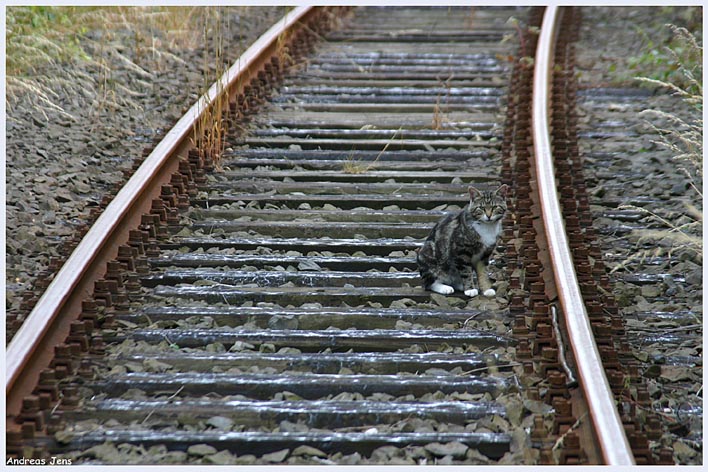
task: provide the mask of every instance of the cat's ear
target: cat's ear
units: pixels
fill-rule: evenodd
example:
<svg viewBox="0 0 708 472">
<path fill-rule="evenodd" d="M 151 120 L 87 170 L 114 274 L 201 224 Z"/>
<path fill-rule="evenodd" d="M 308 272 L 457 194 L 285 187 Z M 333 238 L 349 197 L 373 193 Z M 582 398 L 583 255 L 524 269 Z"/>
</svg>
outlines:
<svg viewBox="0 0 708 472">
<path fill-rule="evenodd" d="M 477 197 L 481 196 L 482 192 L 473 187 L 469 187 L 469 190 L 470 200 L 474 200 Z"/>
<path fill-rule="evenodd" d="M 507 196 L 508 190 L 509 188 L 507 184 L 503 184 L 497 189 L 496 194 L 501 196 L 505 198 Z"/>
</svg>

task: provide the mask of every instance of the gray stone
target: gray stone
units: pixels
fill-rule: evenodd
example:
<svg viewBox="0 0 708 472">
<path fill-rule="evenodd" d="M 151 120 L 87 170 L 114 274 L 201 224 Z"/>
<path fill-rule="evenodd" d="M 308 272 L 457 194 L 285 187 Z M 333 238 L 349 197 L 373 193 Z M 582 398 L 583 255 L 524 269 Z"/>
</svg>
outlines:
<svg viewBox="0 0 708 472">
<path fill-rule="evenodd" d="M 467 445 L 458 442 L 442 443 L 434 442 L 436 443 L 431 443 L 424 446 L 425 450 L 426 450 L 434 455 L 439 457 L 450 456 L 454 458 L 464 458 L 469 448 Z"/>
<path fill-rule="evenodd" d="M 247 454 L 245 455 L 239 456 L 235 458 L 233 463 L 236 465 L 252 465 L 256 463 L 257 459 L 255 455 Z"/>
<path fill-rule="evenodd" d="M 216 453 L 217 449 L 211 445 L 205 444 L 197 444 L 195 445 L 191 445 L 187 450 L 187 454 L 191 456 L 201 457 L 211 455 Z"/>
<path fill-rule="evenodd" d="M 235 463 L 236 457 L 232 453 L 227 450 L 222 450 L 215 454 L 210 455 L 205 457 L 205 462 L 216 465 L 230 465 Z"/>
<path fill-rule="evenodd" d="M 298 265 L 298 270 L 303 271 L 320 271 L 322 270 L 320 266 L 316 263 L 314 261 L 306 260 L 301 262 Z"/>
<path fill-rule="evenodd" d="M 228 431 L 233 427 L 234 421 L 228 418 L 221 416 L 215 416 L 208 419 L 206 423 L 207 425 L 220 430 L 224 430 Z"/>
<path fill-rule="evenodd" d="M 294 449 L 292 453 L 293 456 L 309 456 L 320 457 L 322 458 L 327 457 L 327 454 L 320 450 L 316 448 L 306 445 L 301 445 Z"/>
<path fill-rule="evenodd" d="M 394 446 L 381 446 L 373 451 L 371 455 L 371 460 L 379 462 L 389 462 L 392 458 L 400 456 L 401 452 L 399 448 Z"/>
<path fill-rule="evenodd" d="M 297 329 L 299 324 L 298 318 L 293 315 L 273 315 L 268 321 L 268 327 L 271 329 L 282 330 L 286 329 L 293 330 Z"/>
<path fill-rule="evenodd" d="M 362 461 L 362 457 L 360 453 L 356 452 L 355 453 L 343 456 L 339 461 L 338 459 L 338 464 L 345 465 L 356 465 L 361 463 Z"/>
<path fill-rule="evenodd" d="M 264 462 L 273 463 L 280 463 L 286 460 L 290 453 L 290 449 L 284 449 L 272 453 L 264 454 L 261 458 Z"/>
</svg>

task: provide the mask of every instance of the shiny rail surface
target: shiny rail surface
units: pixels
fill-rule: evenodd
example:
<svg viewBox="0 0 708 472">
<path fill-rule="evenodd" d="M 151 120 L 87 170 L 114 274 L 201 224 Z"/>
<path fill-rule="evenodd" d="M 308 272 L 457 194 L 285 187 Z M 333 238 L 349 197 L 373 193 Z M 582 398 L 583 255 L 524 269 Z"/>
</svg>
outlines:
<svg viewBox="0 0 708 472">
<path fill-rule="evenodd" d="M 547 7 L 545 13 L 535 60 L 533 92 L 533 117 L 534 145 L 538 185 L 547 240 L 553 265 L 558 297 L 565 315 L 566 326 L 580 377 L 580 381 L 590 408 L 590 413 L 605 460 L 607 465 L 631 465 L 635 463 L 620 417 L 614 405 L 614 396 L 604 371 L 601 357 L 596 344 L 575 271 L 559 203 L 550 138 L 549 119 L 551 88 L 551 73 L 554 67 L 553 50 L 559 22 L 558 7 Z"/>
</svg>

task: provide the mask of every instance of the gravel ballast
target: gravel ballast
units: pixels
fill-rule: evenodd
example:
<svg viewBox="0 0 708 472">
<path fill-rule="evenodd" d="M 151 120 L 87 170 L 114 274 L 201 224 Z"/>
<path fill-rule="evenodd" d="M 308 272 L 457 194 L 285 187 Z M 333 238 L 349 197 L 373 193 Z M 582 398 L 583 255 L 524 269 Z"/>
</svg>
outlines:
<svg viewBox="0 0 708 472">
<path fill-rule="evenodd" d="M 661 137 L 654 127 L 669 129 L 675 124 L 653 112 L 658 111 L 678 116 L 687 123 L 701 119 L 701 113 L 667 90 L 639 88 L 637 81 L 616 84 L 615 78 L 644 74 L 629 68 L 627 50 L 642 55 L 643 39 L 637 30 L 624 25 L 635 23 L 651 33 L 653 25 L 668 23 L 684 26 L 678 18 L 657 18 L 658 8 L 583 8 L 583 29 L 577 49 L 581 88 L 578 100 L 580 151 L 586 163 L 585 172 L 596 231 L 600 234 L 603 256 L 609 268 L 613 292 L 624 318 L 628 342 L 645 378 L 649 399 L 633 394 L 639 419 L 651 411 L 661 420 L 661 436 L 649 441 L 649 448 L 655 453 L 663 447 L 672 448 L 675 464 L 702 464 L 702 258 L 671 228 L 691 223 L 701 209 L 701 197 L 689 182 L 673 152 L 660 145 Z M 699 225 L 683 227 L 687 234 L 701 238 Z"/>
</svg>

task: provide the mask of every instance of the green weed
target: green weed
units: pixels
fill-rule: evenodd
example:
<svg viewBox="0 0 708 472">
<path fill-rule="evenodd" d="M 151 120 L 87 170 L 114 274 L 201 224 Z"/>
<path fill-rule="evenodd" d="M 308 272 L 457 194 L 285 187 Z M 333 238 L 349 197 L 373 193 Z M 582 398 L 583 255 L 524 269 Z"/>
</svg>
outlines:
<svg viewBox="0 0 708 472">
<path fill-rule="evenodd" d="M 702 69 L 702 55 L 696 55 L 697 48 L 691 42 L 701 41 L 702 24 L 701 19 L 702 11 L 701 7 L 663 7 L 658 9 L 657 17 L 664 19 L 670 19 L 671 24 L 654 23 L 635 28 L 637 33 L 642 39 L 642 46 L 638 55 L 629 57 L 627 61 L 627 67 L 632 75 L 644 77 L 648 79 L 674 84 L 682 88 L 691 88 L 686 76 L 685 70 L 695 75 Z M 617 79 L 621 81 L 628 81 L 632 77 L 617 73 Z M 644 83 L 651 86 L 649 82 Z"/>
<path fill-rule="evenodd" d="M 671 257 L 676 253 L 685 254 L 699 263 L 702 261 L 702 228 L 703 222 L 702 203 L 703 134 L 702 105 L 703 100 L 702 81 L 702 48 L 698 39 L 685 28 L 668 25 L 673 34 L 672 47 L 667 47 L 668 53 L 675 65 L 669 73 L 665 71 L 667 79 L 659 79 L 651 77 L 636 77 L 641 83 L 664 89 L 677 96 L 692 107 L 692 116 L 685 119 L 677 115 L 659 110 L 646 110 L 641 114 L 649 118 L 648 123 L 658 138 L 652 141 L 657 145 L 670 151 L 678 165 L 678 170 L 683 173 L 694 192 L 694 196 L 683 202 L 685 207 L 676 218 L 668 218 L 642 208 L 631 206 L 620 207 L 646 213 L 649 219 L 658 225 L 661 229 L 642 230 L 632 233 L 638 243 L 649 242 L 656 244 L 659 251 Z M 649 249 L 632 258 L 651 256 Z M 629 261 L 625 261 L 612 270 L 624 268 Z M 657 125 L 658 121 L 664 125 Z"/>
</svg>

